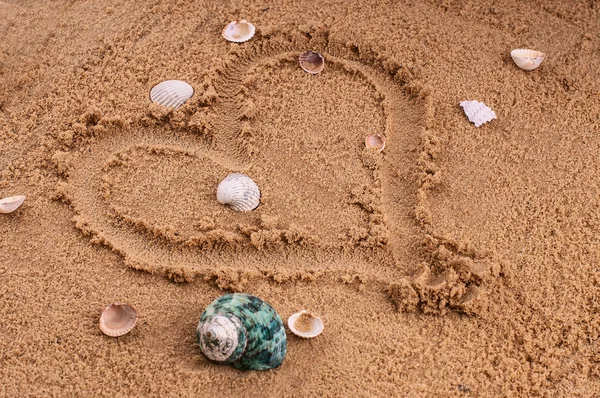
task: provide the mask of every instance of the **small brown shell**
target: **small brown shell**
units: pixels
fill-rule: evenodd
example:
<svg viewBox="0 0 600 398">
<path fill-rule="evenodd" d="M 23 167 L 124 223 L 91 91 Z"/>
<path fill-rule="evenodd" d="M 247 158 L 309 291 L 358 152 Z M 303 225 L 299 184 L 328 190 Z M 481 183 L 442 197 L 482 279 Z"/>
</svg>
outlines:
<svg viewBox="0 0 600 398">
<path fill-rule="evenodd" d="M 321 319 L 317 316 L 306 310 L 303 310 L 292 315 L 288 319 L 288 326 L 291 332 L 296 335 L 303 338 L 313 338 L 321 334 L 324 329 L 324 325 Z"/>
<path fill-rule="evenodd" d="M 236 20 L 226 25 L 222 32 L 222 36 L 227 40 L 231 42 L 240 43 L 245 42 L 249 40 L 254 36 L 255 32 L 255 26 L 245 20 Z"/>
<path fill-rule="evenodd" d="M 127 304 L 119 303 L 114 303 L 105 307 L 99 319 L 99 326 L 101 331 L 105 334 L 112 337 L 118 337 L 126 334 L 133 329 L 137 321 L 137 312 L 134 308 Z"/>
<path fill-rule="evenodd" d="M 313 51 L 308 51 L 299 55 L 299 63 L 302 69 L 308 73 L 313 74 L 317 74 L 321 72 L 324 68 L 325 64 L 324 57 L 320 53 Z"/>
<path fill-rule="evenodd" d="M 386 140 L 384 137 L 379 134 L 375 134 L 377 135 L 370 135 L 365 138 L 365 146 L 369 149 L 375 149 L 379 151 L 377 152 L 381 152 L 383 151 L 385 146 Z"/>
</svg>

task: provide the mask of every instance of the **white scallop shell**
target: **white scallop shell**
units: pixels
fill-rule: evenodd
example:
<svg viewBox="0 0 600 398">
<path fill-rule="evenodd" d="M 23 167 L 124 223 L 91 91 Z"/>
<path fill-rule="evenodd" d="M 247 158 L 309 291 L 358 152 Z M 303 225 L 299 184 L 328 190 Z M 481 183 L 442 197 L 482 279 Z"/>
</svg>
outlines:
<svg viewBox="0 0 600 398">
<path fill-rule="evenodd" d="M 513 60 L 518 67 L 524 70 L 529 71 L 536 69 L 541 63 L 545 58 L 545 54 L 541 52 L 535 50 L 525 49 L 513 49 L 510 54 Z"/>
<path fill-rule="evenodd" d="M 177 109 L 193 96 L 194 90 L 190 84 L 180 80 L 168 80 L 158 84 L 151 89 L 150 96 L 151 101 L 157 104 L 167 107 L 171 107 Z"/>
<path fill-rule="evenodd" d="M 217 200 L 223 204 L 227 204 L 236 211 L 249 211 L 254 209 L 260 204 L 260 190 L 254 181 L 244 174 L 234 173 L 229 175 L 219 183 L 217 190 Z"/>
<path fill-rule="evenodd" d="M 99 327 L 104 334 L 113 337 L 118 337 L 126 334 L 133 329 L 137 321 L 137 312 L 131 305 L 120 303 L 114 303 L 105 307 L 99 319 Z"/>
<path fill-rule="evenodd" d="M 245 20 L 237 20 L 230 23 L 223 29 L 222 34 L 225 39 L 232 42 L 239 43 L 245 42 L 249 40 L 254 36 L 255 32 L 255 26 Z"/>
<path fill-rule="evenodd" d="M 322 333 L 324 329 L 324 325 L 321 319 L 317 316 L 313 314 L 306 310 L 303 310 L 292 315 L 288 319 L 288 326 L 291 332 L 300 337 L 305 338 L 312 338 L 317 336 Z M 310 324 L 310 329 L 307 331 L 301 331 L 296 327 L 296 323 L 301 316 L 308 317 Z"/>
<path fill-rule="evenodd" d="M 6 214 L 10 213 L 14 211 L 19 207 L 20 207 L 23 202 L 26 198 L 26 196 L 15 196 L 11 197 L 0 199 L 0 214 Z"/>
<path fill-rule="evenodd" d="M 465 113 L 469 120 L 474 123 L 476 127 L 480 127 L 481 125 L 494 119 L 496 119 L 496 115 L 495 112 L 483 103 L 478 101 L 464 101 L 460 102 L 460 106 L 463 107 Z"/>
</svg>

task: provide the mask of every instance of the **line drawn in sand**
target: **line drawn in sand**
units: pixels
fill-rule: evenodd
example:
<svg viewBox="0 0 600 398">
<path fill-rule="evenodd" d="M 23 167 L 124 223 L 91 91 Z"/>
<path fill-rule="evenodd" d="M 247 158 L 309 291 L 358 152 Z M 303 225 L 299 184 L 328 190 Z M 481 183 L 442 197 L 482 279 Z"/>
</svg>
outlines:
<svg viewBox="0 0 600 398">
<path fill-rule="evenodd" d="M 176 281 L 211 280 L 224 289 L 241 290 L 248 279 L 261 277 L 279 281 L 311 280 L 330 273 L 342 281 L 357 280 L 385 288 L 398 309 L 442 313 L 450 309 L 473 313 L 489 279 L 478 274 L 480 262 L 491 261 L 483 254 L 464 253 L 454 241 L 436 237 L 428 215 L 427 196 L 441 178 L 434 159 L 438 148 L 427 119 L 433 117 L 433 107 L 424 88 L 410 82 L 412 73 L 398 62 L 378 58 L 374 52 L 335 42 L 326 30 L 310 33 L 279 33 L 245 44 L 245 49 L 229 56 L 199 83 L 191 82 L 197 94 L 177 111 L 163 109 L 153 104 L 136 120 L 122 122 L 98 115 L 86 115 L 72 130 L 79 137 L 69 152 L 55 153 L 55 163 L 64 180 L 57 186 L 57 196 L 73 206 L 76 226 L 95 243 L 105 245 L 121 255 L 128 267 L 162 273 Z M 231 171 L 247 174 L 261 187 L 261 205 L 253 212 L 237 213 L 215 201 L 216 184 Z M 327 68 L 319 76 L 308 75 L 297 66 L 298 55 L 308 49 L 318 50 L 326 58 Z M 381 133 L 388 141 L 384 153 L 364 148 L 365 136 Z M 498 276 L 498 267 L 491 264 L 486 275 Z M 416 277 L 408 277 L 419 263 Z M 262 263 L 266 255 L 277 260 Z"/>
</svg>

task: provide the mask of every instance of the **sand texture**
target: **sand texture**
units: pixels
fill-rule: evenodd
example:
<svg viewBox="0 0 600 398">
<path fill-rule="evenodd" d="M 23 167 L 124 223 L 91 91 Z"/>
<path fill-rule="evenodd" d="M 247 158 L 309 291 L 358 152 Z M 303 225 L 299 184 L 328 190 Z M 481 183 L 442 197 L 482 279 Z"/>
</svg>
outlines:
<svg viewBox="0 0 600 398">
<path fill-rule="evenodd" d="M 0 214 L 0 397 L 32 396 L 409 397 L 600 397 L 600 2 L 584 1 L 288 1 L 211 2 L 199 1 L 6 1 L 0 3 L 0 198 L 26 194 L 25 203 L 12 214 Z M 288 333 L 288 355 L 279 369 L 248 373 L 207 361 L 196 344 L 195 327 L 206 305 L 225 292 L 245 292 L 266 299 L 284 319 L 304 308 L 321 316 L 325 331 L 310 341 Z M 258 209 L 242 214 L 216 202 L 216 186 L 228 173 L 245 173 L 260 187 L 261 199 Z M 126 336 L 110 339 L 98 330 L 100 311 L 112 301 L 130 303 L 139 313 L 138 325 Z M 150 102 L 150 88 L 169 78 L 191 83 L 195 94 L 177 111 Z M 257 26 L 256 36 L 244 44 L 228 43 L 220 34 L 227 22 L 243 17 Z M 508 54 L 515 48 L 533 48 L 548 55 L 539 68 L 529 73 L 518 68 Z M 498 117 L 476 129 L 458 104 L 466 100 L 483 101 Z M 307 74 L 298 65 L 298 55 L 311 49 L 325 56 L 325 69 L 318 75 Z M 387 139 L 383 153 L 364 148 L 365 137 L 377 133 Z"/>
</svg>

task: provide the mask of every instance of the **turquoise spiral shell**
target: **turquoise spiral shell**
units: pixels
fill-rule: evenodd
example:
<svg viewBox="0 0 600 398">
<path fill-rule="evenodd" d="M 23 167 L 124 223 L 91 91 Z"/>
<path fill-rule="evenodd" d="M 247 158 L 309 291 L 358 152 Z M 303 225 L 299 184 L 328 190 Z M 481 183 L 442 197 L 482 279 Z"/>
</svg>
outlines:
<svg viewBox="0 0 600 398">
<path fill-rule="evenodd" d="M 283 361 L 287 352 L 287 340 L 283 322 L 275 310 L 268 303 L 257 297 L 249 294 L 236 293 L 223 295 L 212 302 L 204 311 L 199 321 L 196 332 L 199 346 L 205 355 L 211 360 L 208 350 L 214 349 L 216 345 L 223 344 L 229 356 L 217 361 L 223 363 L 232 363 L 235 368 L 241 369 L 264 370 L 278 367 Z M 215 322 L 228 325 L 224 327 L 236 329 L 236 346 L 226 347 L 231 341 L 223 342 L 218 340 L 212 335 L 206 333 L 207 327 Z"/>
</svg>

